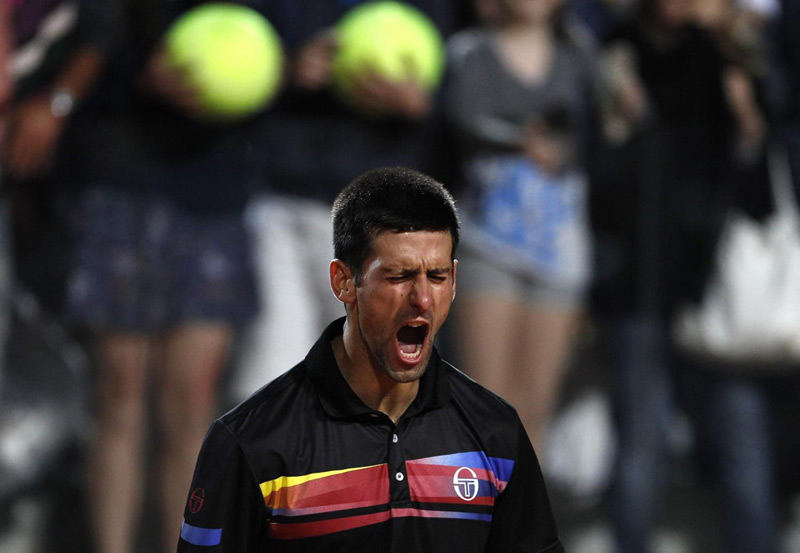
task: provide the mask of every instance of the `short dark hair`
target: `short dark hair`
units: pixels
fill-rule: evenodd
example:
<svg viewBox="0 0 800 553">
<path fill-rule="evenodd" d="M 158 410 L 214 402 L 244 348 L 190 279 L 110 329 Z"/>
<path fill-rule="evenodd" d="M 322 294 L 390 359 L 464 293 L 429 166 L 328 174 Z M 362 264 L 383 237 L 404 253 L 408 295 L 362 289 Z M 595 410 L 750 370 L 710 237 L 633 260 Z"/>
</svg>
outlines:
<svg viewBox="0 0 800 553">
<path fill-rule="evenodd" d="M 356 284 L 360 284 L 363 266 L 371 251 L 373 239 L 382 232 L 449 231 L 452 239 L 451 257 L 455 260 L 455 253 L 459 240 L 459 223 L 455 202 L 449 191 L 438 181 L 417 171 L 403 167 L 377 168 L 366 172 L 349 183 L 339 194 L 332 207 L 334 256 L 344 262 L 355 274 Z"/>
</svg>

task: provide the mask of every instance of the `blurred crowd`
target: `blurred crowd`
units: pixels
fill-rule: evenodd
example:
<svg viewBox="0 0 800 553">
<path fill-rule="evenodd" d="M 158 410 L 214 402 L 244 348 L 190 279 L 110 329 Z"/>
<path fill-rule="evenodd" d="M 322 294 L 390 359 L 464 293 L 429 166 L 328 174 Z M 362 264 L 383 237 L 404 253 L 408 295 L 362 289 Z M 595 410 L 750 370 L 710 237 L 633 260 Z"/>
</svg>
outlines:
<svg viewBox="0 0 800 553">
<path fill-rule="evenodd" d="M 443 82 L 433 90 L 414 79 L 392 80 L 371 69 L 356 78 L 346 102 L 332 88 L 331 69 L 338 45 L 334 24 L 361 0 L 249 0 L 240 2 L 264 14 L 283 41 L 285 64 L 280 91 L 264 110 L 240 120 L 210 123 L 180 68 L 169 64 L 162 39 L 171 22 L 199 2 L 188 0 L 0 0 L 0 333 L 5 362 L 0 368 L 0 529 L 7 532 L 16 519 L 14 503 L 53 478 L 74 501 L 59 506 L 58 518 L 86 519 L 86 532 L 72 531 L 56 547 L 101 553 L 174 550 L 195 458 L 211 419 L 299 361 L 327 323 L 344 313 L 329 287 L 327 267 L 332 256 L 330 204 L 343 185 L 370 167 L 405 165 L 430 174 L 450 188 L 460 205 L 464 237 L 458 255 L 458 297 L 439 347 L 445 358 L 517 407 L 547 474 L 551 427 L 563 405 L 566 382 L 593 382 L 601 369 L 610 375 L 602 388 L 611 406 L 615 455 L 600 501 L 617 553 L 648 553 L 671 484 L 674 422 L 680 413 L 693 431 L 692 463 L 719 503 L 714 529 L 725 553 L 789 553 L 784 536 L 787 513 L 800 494 L 800 359 L 788 359 L 780 373 L 753 362 L 744 367 L 686 355 L 672 335 L 676 313 L 700 301 L 711 276 L 718 239 L 732 208 L 763 221 L 772 211 L 770 155 L 779 151 L 800 183 L 800 0 L 408 0 L 434 22 L 444 41 L 447 61 Z M 75 425 L 43 424 L 77 438 L 72 458 L 46 450 L 57 463 L 26 481 L 10 465 L 37 465 L 33 448 L 17 454 L 26 437 L 8 435 L 32 401 L 23 388 L 60 400 L 75 393 L 79 407 Z M 47 358 L 32 354 L 19 345 L 55 352 Z M 589 343 L 591 356 L 575 363 Z"/>
</svg>

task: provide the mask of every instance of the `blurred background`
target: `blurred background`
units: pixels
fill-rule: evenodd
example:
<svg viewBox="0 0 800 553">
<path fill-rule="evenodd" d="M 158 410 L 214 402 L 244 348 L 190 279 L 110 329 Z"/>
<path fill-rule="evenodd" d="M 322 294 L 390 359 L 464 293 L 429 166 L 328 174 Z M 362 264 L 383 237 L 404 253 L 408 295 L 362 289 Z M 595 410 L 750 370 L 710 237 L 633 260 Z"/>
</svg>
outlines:
<svg viewBox="0 0 800 553">
<path fill-rule="evenodd" d="M 793 302 L 800 248 L 796 202 L 800 168 L 800 0 L 417 0 L 399 3 L 402 19 L 345 25 L 347 15 L 373 2 L 354 0 L 259 0 L 225 3 L 248 8 L 244 24 L 177 38 L 176 23 L 204 2 L 188 0 L 0 0 L 0 553 L 153 553 L 174 550 L 194 460 L 211 420 L 299 361 L 329 321 L 344 314 L 326 282 L 331 253 L 330 203 L 342 186 L 370 167 L 404 164 L 435 176 L 454 193 L 463 216 L 457 299 L 437 345 L 445 358 L 510 401 L 520 413 L 542 464 L 565 548 L 572 553 L 800 553 L 800 305 Z M 782 252 L 772 259 L 762 236 L 738 262 L 736 283 L 751 300 L 740 312 L 720 279 L 719 258 L 735 217 L 779 230 Z"/>
</svg>

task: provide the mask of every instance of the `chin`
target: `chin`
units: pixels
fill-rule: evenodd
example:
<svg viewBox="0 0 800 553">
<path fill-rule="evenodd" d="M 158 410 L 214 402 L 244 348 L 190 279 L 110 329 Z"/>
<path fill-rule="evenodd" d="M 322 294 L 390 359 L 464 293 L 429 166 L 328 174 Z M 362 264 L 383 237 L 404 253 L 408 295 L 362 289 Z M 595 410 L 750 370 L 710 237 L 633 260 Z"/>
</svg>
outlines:
<svg viewBox="0 0 800 553">
<path fill-rule="evenodd" d="M 412 366 L 407 365 L 399 369 L 389 365 L 390 364 L 384 364 L 383 369 L 384 373 L 393 381 L 399 383 L 406 383 L 413 382 L 420 379 L 424 374 L 428 366 L 430 355 L 428 355 Z"/>
<path fill-rule="evenodd" d="M 400 383 L 408 383 L 416 381 L 420 379 L 423 375 L 425 371 L 425 367 L 421 369 L 416 369 L 409 371 L 387 371 L 387 375 L 395 382 Z"/>
</svg>

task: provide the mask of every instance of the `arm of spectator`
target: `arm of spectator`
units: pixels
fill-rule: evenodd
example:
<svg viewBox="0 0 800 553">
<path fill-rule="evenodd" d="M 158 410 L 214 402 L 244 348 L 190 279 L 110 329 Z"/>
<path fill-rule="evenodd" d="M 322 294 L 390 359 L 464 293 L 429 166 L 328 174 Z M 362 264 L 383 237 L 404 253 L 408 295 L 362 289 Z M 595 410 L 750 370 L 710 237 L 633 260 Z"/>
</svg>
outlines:
<svg viewBox="0 0 800 553">
<path fill-rule="evenodd" d="M 729 67 L 723 75 L 723 85 L 727 100 L 736 121 L 740 147 L 744 151 L 752 151 L 759 147 L 766 133 L 766 123 L 756 99 L 752 81 L 743 69 L 736 67 Z"/>
<path fill-rule="evenodd" d="M 623 44 L 612 44 L 606 48 L 601 57 L 600 67 L 599 106 L 604 136 L 613 142 L 620 142 L 626 140 L 636 127 L 646 121 L 649 110 L 648 94 L 635 69 L 634 55 L 631 49 Z"/>
<path fill-rule="evenodd" d="M 6 126 L 6 136 L 4 141 L 0 140 L 0 157 L 5 171 L 16 178 L 25 179 L 45 174 L 51 166 L 61 134 L 71 112 L 92 89 L 99 77 L 108 54 L 119 37 L 123 18 L 123 4 L 121 0 L 78 0 L 79 14 L 76 36 L 79 45 L 63 64 L 61 69 L 44 92 L 27 97 L 5 110 Z M 0 42 L 13 34 L 2 29 L 0 33 Z M 9 18 L 6 23 L 10 30 L 12 24 Z M 12 47 L 9 42 L 9 56 Z"/>
<path fill-rule="evenodd" d="M 186 77 L 185 69 L 174 65 L 168 59 L 165 47 L 163 43 L 153 52 L 144 67 L 139 79 L 139 86 L 143 92 L 156 100 L 173 107 L 190 117 L 196 118 L 202 116 L 203 108 L 199 93 Z"/>
<path fill-rule="evenodd" d="M 429 114 L 432 106 L 432 95 L 420 85 L 414 76 L 413 68 L 409 67 L 407 80 L 395 81 L 383 77 L 375 70 L 366 70 L 354 78 L 351 89 L 353 102 L 360 110 L 379 116 L 394 116 L 414 120 L 422 119 Z M 326 88 L 331 84 L 333 60 L 338 47 L 338 39 L 333 29 L 325 29 L 297 50 L 288 65 L 288 82 L 297 89 L 308 91 L 318 91 Z"/>
<path fill-rule="evenodd" d="M 52 84 L 47 93 L 33 95 L 23 100 L 15 106 L 9 117 L 6 141 L 3 148 L 4 168 L 13 176 L 20 179 L 25 179 L 45 174 L 50 167 L 54 157 L 58 141 L 73 105 L 86 95 L 93 85 L 103 66 L 104 55 L 93 46 L 82 46 L 77 49 Z"/>
<path fill-rule="evenodd" d="M 338 45 L 337 37 L 332 29 L 326 29 L 301 47 L 287 64 L 288 78 L 290 85 L 302 90 L 313 91 L 321 90 L 330 84 L 333 59 Z"/>
<path fill-rule="evenodd" d="M 351 91 L 353 102 L 363 111 L 380 116 L 398 117 L 410 120 L 420 120 L 426 117 L 431 111 L 433 102 L 431 93 L 420 84 L 411 71 L 407 73 L 408 77 L 401 81 L 396 81 L 385 78 L 376 71 L 369 70 L 361 73 L 353 79 Z"/>
<path fill-rule="evenodd" d="M 570 163 L 574 149 L 569 140 L 564 134 L 551 131 L 542 122 L 533 121 L 526 126 L 522 150 L 526 156 L 533 161 L 536 166 L 546 173 L 555 175 L 559 173 Z"/>
</svg>

